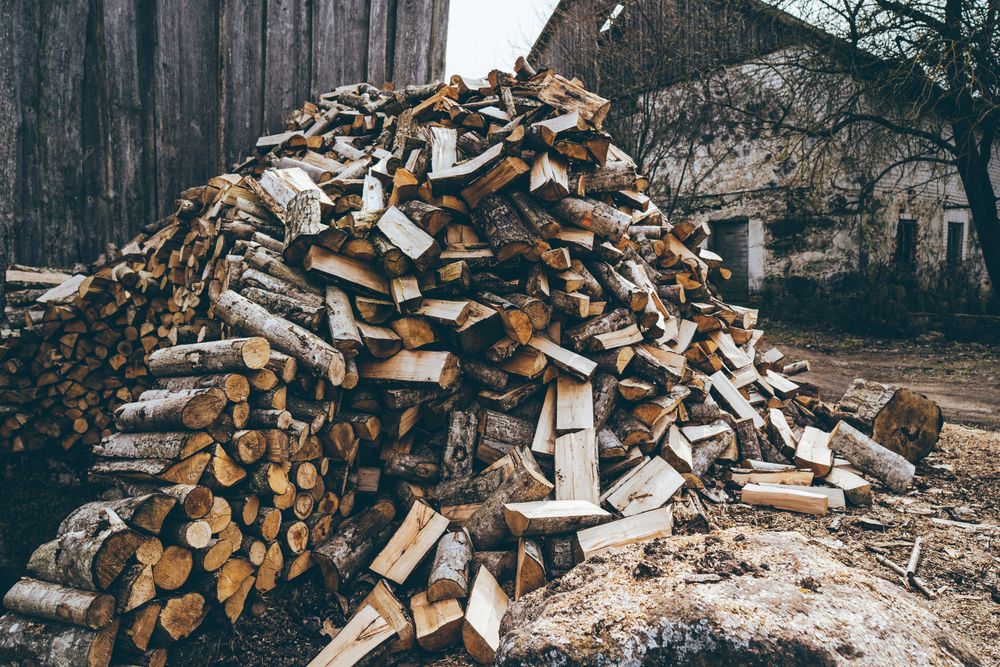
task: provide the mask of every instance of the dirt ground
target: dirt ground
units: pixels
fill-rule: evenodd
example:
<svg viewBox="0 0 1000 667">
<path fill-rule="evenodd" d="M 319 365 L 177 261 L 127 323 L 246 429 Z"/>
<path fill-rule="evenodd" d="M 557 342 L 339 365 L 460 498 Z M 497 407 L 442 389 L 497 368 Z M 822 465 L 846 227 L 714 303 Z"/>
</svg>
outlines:
<svg viewBox="0 0 1000 667">
<path fill-rule="evenodd" d="M 810 360 L 811 371 L 794 377 L 817 385 L 824 400 L 835 403 L 856 377 L 902 385 L 928 396 L 941 406 L 946 421 L 1000 431 L 1000 347 L 949 341 L 930 333 L 913 341 L 860 337 L 823 330 L 802 329 L 776 322 L 764 322 L 765 347 L 776 346 L 786 354 L 786 362 Z"/>
<path fill-rule="evenodd" d="M 995 493 L 1000 475 L 1000 434 L 946 423 L 937 449 L 918 465 L 915 489 L 902 496 L 893 495 L 882 487 L 875 487 L 875 504 L 870 508 L 852 508 L 822 518 L 737 505 L 711 505 L 709 515 L 719 529 L 743 524 L 779 530 L 796 530 L 831 548 L 842 561 L 901 584 L 900 578 L 876 560 L 869 548 L 881 548 L 893 562 L 906 566 L 915 536 L 923 537 L 922 556 L 918 573 L 936 597 L 926 603 L 978 653 L 985 665 L 1000 665 L 1000 644 L 996 640 L 1000 619 L 1000 501 Z M 874 519 L 885 527 L 879 531 L 858 523 L 862 517 Z"/>
</svg>

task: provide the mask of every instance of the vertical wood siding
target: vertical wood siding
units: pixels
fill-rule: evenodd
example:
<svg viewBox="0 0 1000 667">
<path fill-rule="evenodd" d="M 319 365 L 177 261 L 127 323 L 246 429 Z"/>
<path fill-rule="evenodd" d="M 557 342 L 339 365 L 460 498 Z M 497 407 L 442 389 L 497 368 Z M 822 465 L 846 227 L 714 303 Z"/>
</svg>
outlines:
<svg viewBox="0 0 1000 667">
<path fill-rule="evenodd" d="M 9 0 L 0 29 L 0 260 L 60 267 L 94 259 L 109 242 L 120 244 L 135 234 L 141 226 L 169 212 L 178 191 L 201 183 L 245 157 L 259 134 L 283 131 L 283 114 L 312 96 L 341 84 L 367 80 L 378 86 L 391 81 L 396 87 L 442 77 L 449 0 Z"/>
</svg>

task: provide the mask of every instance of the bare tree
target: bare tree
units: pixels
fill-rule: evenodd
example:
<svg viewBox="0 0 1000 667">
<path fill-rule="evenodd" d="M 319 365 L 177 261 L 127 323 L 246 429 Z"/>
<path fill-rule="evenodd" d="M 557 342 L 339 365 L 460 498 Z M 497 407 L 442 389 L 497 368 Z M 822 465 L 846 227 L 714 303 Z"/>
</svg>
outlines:
<svg viewBox="0 0 1000 667">
<path fill-rule="evenodd" d="M 821 165 L 833 155 L 868 153 L 869 161 L 853 168 L 865 176 L 856 184 L 863 199 L 887 180 L 905 174 L 931 180 L 955 170 L 963 186 L 991 282 L 1000 286 L 1000 225 L 996 196 L 989 169 L 1000 121 L 1000 0 L 788 0 L 772 5 L 799 16 L 813 37 L 810 48 L 788 49 L 755 60 L 743 69 L 744 78 L 715 77 L 711 98 L 733 118 L 797 140 L 814 165 Z"/>
</svg>

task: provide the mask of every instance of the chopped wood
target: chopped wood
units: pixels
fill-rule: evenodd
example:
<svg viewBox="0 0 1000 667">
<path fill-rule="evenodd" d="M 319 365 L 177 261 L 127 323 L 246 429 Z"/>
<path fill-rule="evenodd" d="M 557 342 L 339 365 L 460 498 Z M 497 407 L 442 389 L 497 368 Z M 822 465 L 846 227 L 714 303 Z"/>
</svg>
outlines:
<svg viewBox="0 0 1000 667">
<path fill-rule="evenodd" d="M 798 487 L 791 487 L 767 486 L 756 484 L 747 484 L 741 491 L 741 501 L 751 505 L 762 505 L 796 512 L 821 515 L 826 514 L 828 507 L 828 499 L 826 495 Z"/>
<path fill-rule="evenodd" d="M 480 566 L 475 576 L 469 596 L 462 632 L 463 641 L 466 649 L 473 658 L 482 663 L 491 663 L 499 645 L 499 636 L 500 624 L 509 604 L 509 599 L 488 569 Z"/>
</svg>

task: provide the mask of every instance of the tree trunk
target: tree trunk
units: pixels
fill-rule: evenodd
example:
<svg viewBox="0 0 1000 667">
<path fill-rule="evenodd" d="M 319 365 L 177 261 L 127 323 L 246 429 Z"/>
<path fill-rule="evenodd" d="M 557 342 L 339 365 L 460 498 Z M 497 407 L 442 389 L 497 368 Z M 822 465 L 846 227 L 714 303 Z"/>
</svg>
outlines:
<svg viewBox="0 0 1000 667">
<path fill-rule="evenodd" d="M 953 129 L 960 149 L 957 156 L 956 167 L 963 184 L 985 264 L 995 298 L 997 298 L 1000 287 L 1000 216 L 998 216 L 997 199 L 988 169 L 988 156 L 984 159 L 977 148 L 974 129 L 964 123 L 953 123 Z"/>
</svg>

